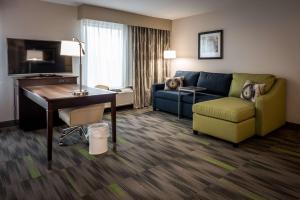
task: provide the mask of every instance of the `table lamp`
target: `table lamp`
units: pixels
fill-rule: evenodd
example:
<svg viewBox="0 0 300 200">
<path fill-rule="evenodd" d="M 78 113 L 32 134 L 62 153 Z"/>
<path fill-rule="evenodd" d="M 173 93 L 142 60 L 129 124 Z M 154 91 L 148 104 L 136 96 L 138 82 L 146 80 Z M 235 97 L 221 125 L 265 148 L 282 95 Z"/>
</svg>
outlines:
<svg viewBox="0 0 300 200">
<path fill-rule="evenodd" d="M 164 59 L 175 59 L 176 57 L 176 51 L 174 50 L 165 50 L 164 53 Z"/>
<path fill-rule="evenodd" d="M 84 43 L 77 39 L 78 38 L 73 38 L 73 40 L 71 41 L 64 41 L 66 40 L 61 41 L 61 50 L 60 55 L 76 57 L 79 57 L 80 59 L 80 81 L 79 90 L 74 90 L 73 93 L 74 96 L 84 96 L 88 95 L 88 91 L 82 89 L 82 56 L 85 55 L 84 47 Z"/>
<path fill-rule="evenodd" d="M 166 65 L 167 69 L 169 65 L 170 63 L 171 65 L 172 59 L 175 59 L 176 57 L 176 51 L 174 50 L 164 50 L 163 58 L 166 60 L 167 67 Z"/>
</svg>

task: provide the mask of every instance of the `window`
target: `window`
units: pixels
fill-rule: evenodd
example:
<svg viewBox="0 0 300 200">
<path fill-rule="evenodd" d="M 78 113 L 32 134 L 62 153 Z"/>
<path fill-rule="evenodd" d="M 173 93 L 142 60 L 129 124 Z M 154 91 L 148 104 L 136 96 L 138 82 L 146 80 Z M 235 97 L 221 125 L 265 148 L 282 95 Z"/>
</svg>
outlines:
<svg viewBox="0 0 300 200">
<path fill-rule="evenodd" d="M 82 22 L 82 38 L 85 43 L 86 55 L 84 58 L 84 81 L 87 86 L 93 87 L 100 84 L 109 86 L 111 88 L 119 88 L 131 85 L 130 75 L 129 71 L 128 62 L 128 29 L 127 25 L 92 20 L 84 19 Z"/>
</svg>

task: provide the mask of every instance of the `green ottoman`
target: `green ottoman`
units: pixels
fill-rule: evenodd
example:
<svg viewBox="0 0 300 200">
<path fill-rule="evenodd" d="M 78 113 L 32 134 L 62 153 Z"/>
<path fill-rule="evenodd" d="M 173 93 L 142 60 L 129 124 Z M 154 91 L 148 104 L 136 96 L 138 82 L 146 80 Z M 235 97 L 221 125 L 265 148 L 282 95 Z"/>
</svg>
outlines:
<svg viewBox="0 0 300 200">
<path fill-rule="evenodd" d="M 239 98 L 233 97 L 227 97 L 223 98 L 199 103 L 193 105 L 193 131 L 200 132 L 206 134 L 237 144 L 255 134 L 255 105 L 251 102 Z"/>
</svg>

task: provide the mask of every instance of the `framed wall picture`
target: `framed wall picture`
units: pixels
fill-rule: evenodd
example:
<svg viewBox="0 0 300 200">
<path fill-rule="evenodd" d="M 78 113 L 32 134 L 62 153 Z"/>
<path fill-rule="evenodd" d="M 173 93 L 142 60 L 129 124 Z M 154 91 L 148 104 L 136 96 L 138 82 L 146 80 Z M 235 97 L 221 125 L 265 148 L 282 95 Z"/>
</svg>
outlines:
<svg viewBox="0 0 300 200">
<path fill-rule="evenodd" d="M 198 59 L 222 59 L 223 57 L 223 30 L 215 30 L 217 31 L 204 32 L 198 33 Z"/>
</svg>

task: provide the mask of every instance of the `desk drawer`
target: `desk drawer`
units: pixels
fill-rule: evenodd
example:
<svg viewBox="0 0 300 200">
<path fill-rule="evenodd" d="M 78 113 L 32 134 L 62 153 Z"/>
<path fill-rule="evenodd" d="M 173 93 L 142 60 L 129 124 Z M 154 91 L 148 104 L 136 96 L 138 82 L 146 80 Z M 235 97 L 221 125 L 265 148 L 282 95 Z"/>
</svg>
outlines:
<svg viewBox="0 0 300 200">
<path fill-rule="evenodd" d="M 57 80 L 57 83 L 60 84 L 73 84 L 71 83 L 76 84 L 77 82 L 77 78 L 71 77 L 73 78 L 61 78 Z M 55 82 L 54 84 L 56 84 Z"/>
<path fill-rule="evenodd" d="M 49 77 L 50 78 L 45 78 L 33 79 L 35 78 L 22 79 L 18 80 L 19 84 L 18 82 L 19 87 L 31 86 L 42 85 L 62 84 L 76 84 L 77 82 L 77 77 L 62 77 L 56 78 L 58 77 L 53 78 Z"/>
</svg>

